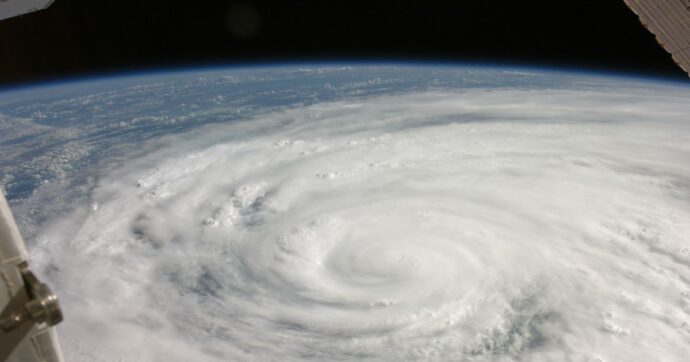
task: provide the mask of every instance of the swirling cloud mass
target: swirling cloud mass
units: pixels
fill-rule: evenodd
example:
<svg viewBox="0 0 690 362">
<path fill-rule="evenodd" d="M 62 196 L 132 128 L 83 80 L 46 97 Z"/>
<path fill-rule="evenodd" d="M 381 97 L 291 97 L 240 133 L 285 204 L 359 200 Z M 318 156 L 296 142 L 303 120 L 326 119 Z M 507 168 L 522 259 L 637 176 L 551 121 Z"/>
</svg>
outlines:
<svg viewBox="0 0 690 362">
<path fill-rule="evenodd" d="M 681 361 L 690 354 L 690 111 L 689 88 L 607 80 L 598 85 L 531 87 L 433 87 L 365 96 L 355 94 L 257 113 L 241 121 L 208 125 L 142 142 L 89 170 L 91 184 L 73 210 L 39 226 L 31 248 L 33 261 L 59 292 L 68 319 L 59 329 L 69 361 L 273 360 L 468 360 Z"/>
</svg>

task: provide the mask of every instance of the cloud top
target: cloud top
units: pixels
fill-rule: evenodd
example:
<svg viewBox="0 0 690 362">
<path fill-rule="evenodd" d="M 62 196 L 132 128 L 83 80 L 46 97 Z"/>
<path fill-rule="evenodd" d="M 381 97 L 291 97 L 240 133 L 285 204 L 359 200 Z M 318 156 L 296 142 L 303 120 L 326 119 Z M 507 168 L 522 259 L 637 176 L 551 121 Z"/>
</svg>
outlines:
<svg viewBox="0 0 690 362">
<path fill-rule="evenodd" d="M 67 319 L 60 329 L 68 360 L 437 360 L 683 360 L 690 344 L 690 249 L 686 246 L 690 228 L 690 128 L 687 92 L 671 88 L 654 94 L 629 88 L 539 90 L 515 88 L 440 89 L 334 100 L 262 113 L 249 121 L 210 125 L 141 145 L 149 151 L 101 166 L 85 206 L 39 230 L 32 256 L 61 295 Z"/>
</svg>

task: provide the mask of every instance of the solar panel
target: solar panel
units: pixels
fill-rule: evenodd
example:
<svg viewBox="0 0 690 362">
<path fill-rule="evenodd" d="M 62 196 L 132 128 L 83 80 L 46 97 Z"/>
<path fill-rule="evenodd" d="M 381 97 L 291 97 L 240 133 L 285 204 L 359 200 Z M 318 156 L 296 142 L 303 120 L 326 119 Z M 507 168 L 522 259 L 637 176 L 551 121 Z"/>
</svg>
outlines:
<svg viewBox="0 0 690 362">
<path fill-rule="evenodd" d="M 671 54 L 675 62 L 685 71 L 690 75 L 690 0 L 624 0 L 627 5 L 639 16 L 640 20 L 645 27 L 656 36 L 657 40 L 665 50 Z"/>
</svg>

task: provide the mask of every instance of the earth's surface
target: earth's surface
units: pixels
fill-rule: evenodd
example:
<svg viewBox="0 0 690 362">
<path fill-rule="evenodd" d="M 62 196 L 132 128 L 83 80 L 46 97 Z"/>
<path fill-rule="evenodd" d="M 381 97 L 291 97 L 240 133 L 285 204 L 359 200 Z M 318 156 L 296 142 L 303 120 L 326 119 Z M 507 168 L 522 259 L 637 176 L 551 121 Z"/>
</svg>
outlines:
<svg viewBox="0 0 690 362">
<path fill-rule="evenodd" d="M 126 361 L 455 360 L 686 361 L 690 350 L 690 86 L 659 81 L 554 71 L 442 66 L 312 66 L 214 69 L 78 81 L 0 92 L 0 179 L 27 239 L 33 267 L 59 294 L 67 319 L 58 327 L 67 361 Z"/>
</svg>

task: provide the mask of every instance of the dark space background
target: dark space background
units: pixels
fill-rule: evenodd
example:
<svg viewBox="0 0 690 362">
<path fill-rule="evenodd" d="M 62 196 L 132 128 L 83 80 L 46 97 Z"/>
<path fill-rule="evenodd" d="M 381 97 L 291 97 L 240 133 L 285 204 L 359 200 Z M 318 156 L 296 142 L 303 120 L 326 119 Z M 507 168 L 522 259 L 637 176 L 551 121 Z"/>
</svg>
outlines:
<svg viewBox="0 0 690 362">
<path fill-rule="evenodd" d="M 477 63 L 494 63 L 575 68 L 636 73 L 647 76 L 660 76 L 681 80 L 687 78 L 621 0 L 511 0 L 412 0 L 382 1 L 292 0 L 276 1 L 187 0 L 57 0 L 46 10 L 0 22 L 0 85 L 102 73 L 200 65 L 285 61 L 356 60 L 435 60 Z"/>
</svg>

